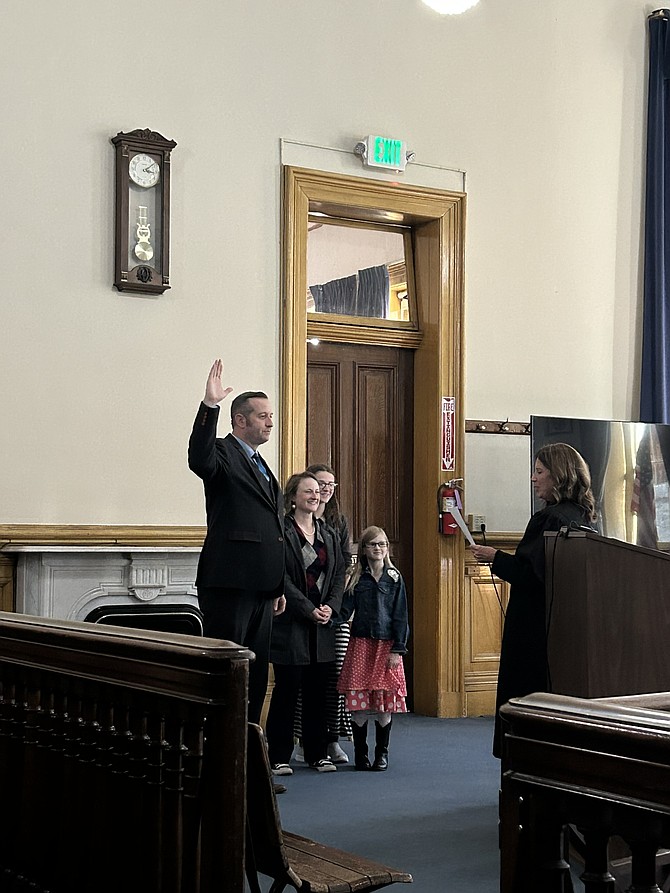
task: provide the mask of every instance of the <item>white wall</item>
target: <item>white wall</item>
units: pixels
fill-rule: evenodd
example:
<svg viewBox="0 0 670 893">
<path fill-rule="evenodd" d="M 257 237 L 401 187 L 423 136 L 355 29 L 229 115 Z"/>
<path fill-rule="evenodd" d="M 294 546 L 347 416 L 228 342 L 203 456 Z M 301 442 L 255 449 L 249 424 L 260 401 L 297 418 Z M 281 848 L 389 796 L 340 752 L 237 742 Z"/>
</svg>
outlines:
<svg viewBox="0 0 670 893">
<path fill-rule="evenodd" d="M 201 485 L 186 469 L 186 441 L 211 360 L 222 354 L 228 382 L 237 389 L 262 387 L 277 396 L 279 375 L 280 187 L 279 140 L 284 137 L 344 148 L 369 133 L 404 136 L 421 161 L 467 170 L 467 417 L 527 419 L 529 413 L 624 418 L 635 414 L 640 310 L 639 267 L 646 30 L 645 16 L 654 6 L 637 0 L 561 0 L 484 0 L 465 16 L 440 18 L 416 0 L 221 0 L 165 1 L 147 11 L 132 0 L 10 3 L 0 13 L 3 44 L 0 65 L 3 262 L 0 266 L 2 313 L 0 523 L 203 523 Z M 126 296 L 113 289 L 113 153 L 110 136 L 136 127 L 149 127 L 173 139 L 172 289 L 160 298 Z M 492 474 L 491 489 L 505 484 Z"/>
</svg>

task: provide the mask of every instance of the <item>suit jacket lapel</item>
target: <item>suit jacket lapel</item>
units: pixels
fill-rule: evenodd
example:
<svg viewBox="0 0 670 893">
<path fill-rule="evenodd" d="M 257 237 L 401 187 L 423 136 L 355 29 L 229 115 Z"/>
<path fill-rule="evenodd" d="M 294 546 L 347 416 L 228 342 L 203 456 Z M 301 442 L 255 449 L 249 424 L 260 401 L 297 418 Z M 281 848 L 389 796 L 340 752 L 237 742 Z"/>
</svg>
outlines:
<svg viewBox="0 0 670 893">
<path fill-rule="evenodd" d="M 228 436 L 237 450 L 248 472 L 256 482 L 263 496 L 269 501 L 273 508 L 276 508 L 278 484 L 267 464 L 265 465 L 270 476 L 270 481 L 266 479 L 254 461 L 250 459 L 244 450 L 240 445 L 234 435 L 230 434 Z"/>
</svg>

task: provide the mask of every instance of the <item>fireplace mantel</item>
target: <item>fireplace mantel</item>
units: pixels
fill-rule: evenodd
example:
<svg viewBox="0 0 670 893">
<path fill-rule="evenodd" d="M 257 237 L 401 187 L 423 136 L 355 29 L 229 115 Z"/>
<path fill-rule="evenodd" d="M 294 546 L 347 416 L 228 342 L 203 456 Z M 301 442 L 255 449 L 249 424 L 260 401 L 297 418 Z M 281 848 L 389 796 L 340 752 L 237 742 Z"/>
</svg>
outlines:
<svg viewBox="0 0 670 893">
<path fill-rule="evenodd" d="M 71 545 L 45 544 L 26 544 L 10 543 L 5 545 L 0 549 L 1 553 L 31 553 L 35 552 L 43 554 L 48 553 L 78 553 L 83 554 L 96 553 L 124 553 L 128 554 L 151 553 L 168 553 L 172 554 L 187 553 L 199 554 L 201 548 L 193 546 L 150 546 L 140 545 L 136 546 L 113 544 Z"/>
<path fill-rule="evenodd" d="M 84 620 L 97 608 L 112 606 L 126 607 L 147 604 L 158 607 L 178 604 L 198 607 L 195 581 L 200 546 L 93 544 L 18 543 L 10 542 L 3 544 L 2 554 L 13 554 L 16 559 L 15 584 L 16 609 L 19 613 L 68 620 Z"/>
</svg>

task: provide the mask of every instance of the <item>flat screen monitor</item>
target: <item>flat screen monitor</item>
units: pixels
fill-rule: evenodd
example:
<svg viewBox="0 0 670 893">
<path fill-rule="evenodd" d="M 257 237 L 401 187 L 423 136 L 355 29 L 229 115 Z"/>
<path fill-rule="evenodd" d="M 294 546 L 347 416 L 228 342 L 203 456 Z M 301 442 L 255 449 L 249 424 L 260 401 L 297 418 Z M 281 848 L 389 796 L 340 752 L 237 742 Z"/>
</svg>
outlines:
<svg viewBox="0 0 670 893">
<path fill-rule="evenodd" d="M 597 505 L 599 532 L 605 536 L 664 551 L 670 551 L 670 425 L 658 425 L 635 422 L 531 416 L 531 456 L 535 456 L 540 448 L 547 444 L 561 442 L 568 443 L 580 452 L 588 464 L 591 472 L 593 490 Z M 538 511 L 545 504 L 531 494 L 533 512 Z"/>
</svg>

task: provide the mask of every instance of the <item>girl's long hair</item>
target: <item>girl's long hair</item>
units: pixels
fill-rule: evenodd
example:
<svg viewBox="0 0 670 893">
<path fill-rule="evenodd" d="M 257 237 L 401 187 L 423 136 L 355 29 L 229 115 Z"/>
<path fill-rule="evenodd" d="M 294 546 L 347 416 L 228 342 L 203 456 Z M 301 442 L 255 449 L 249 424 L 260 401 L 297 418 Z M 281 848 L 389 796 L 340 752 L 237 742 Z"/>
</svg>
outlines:
<svg viewBox="0 0 670 893">
<path fill-rule="evenodd" d="M 364 550 L 365 546 L 376 537 L 381 536 L 388 542 L 388 538 L 382 528 L 375 526 L 370 526 L 365 529 L 361 535 L 358 550 L 356 562 L 347 573 L 348 575 L 345 591 L 354 588 L 359 580 L 363 572 L 368 569 L 368 562 Z M 390 546 L 384 558 L 384 564 L 385 568 L 394 567 L 390 555 Z"/>
<path fill-rule="evenodd" d="M 325 505 L 323 517 L 328 524 L 337 530 L 341 527 L 343 516 L 341 515 L 337 493 L 337 488 L 335 488 L 329 501 Z M 325 472 L 332 475 L 336 478 L 335 470 L 327 464 L 323 463 L 316 463 L 307 467 L 306 472 L 314 476 L 319 472 Z"/>
</svg>

